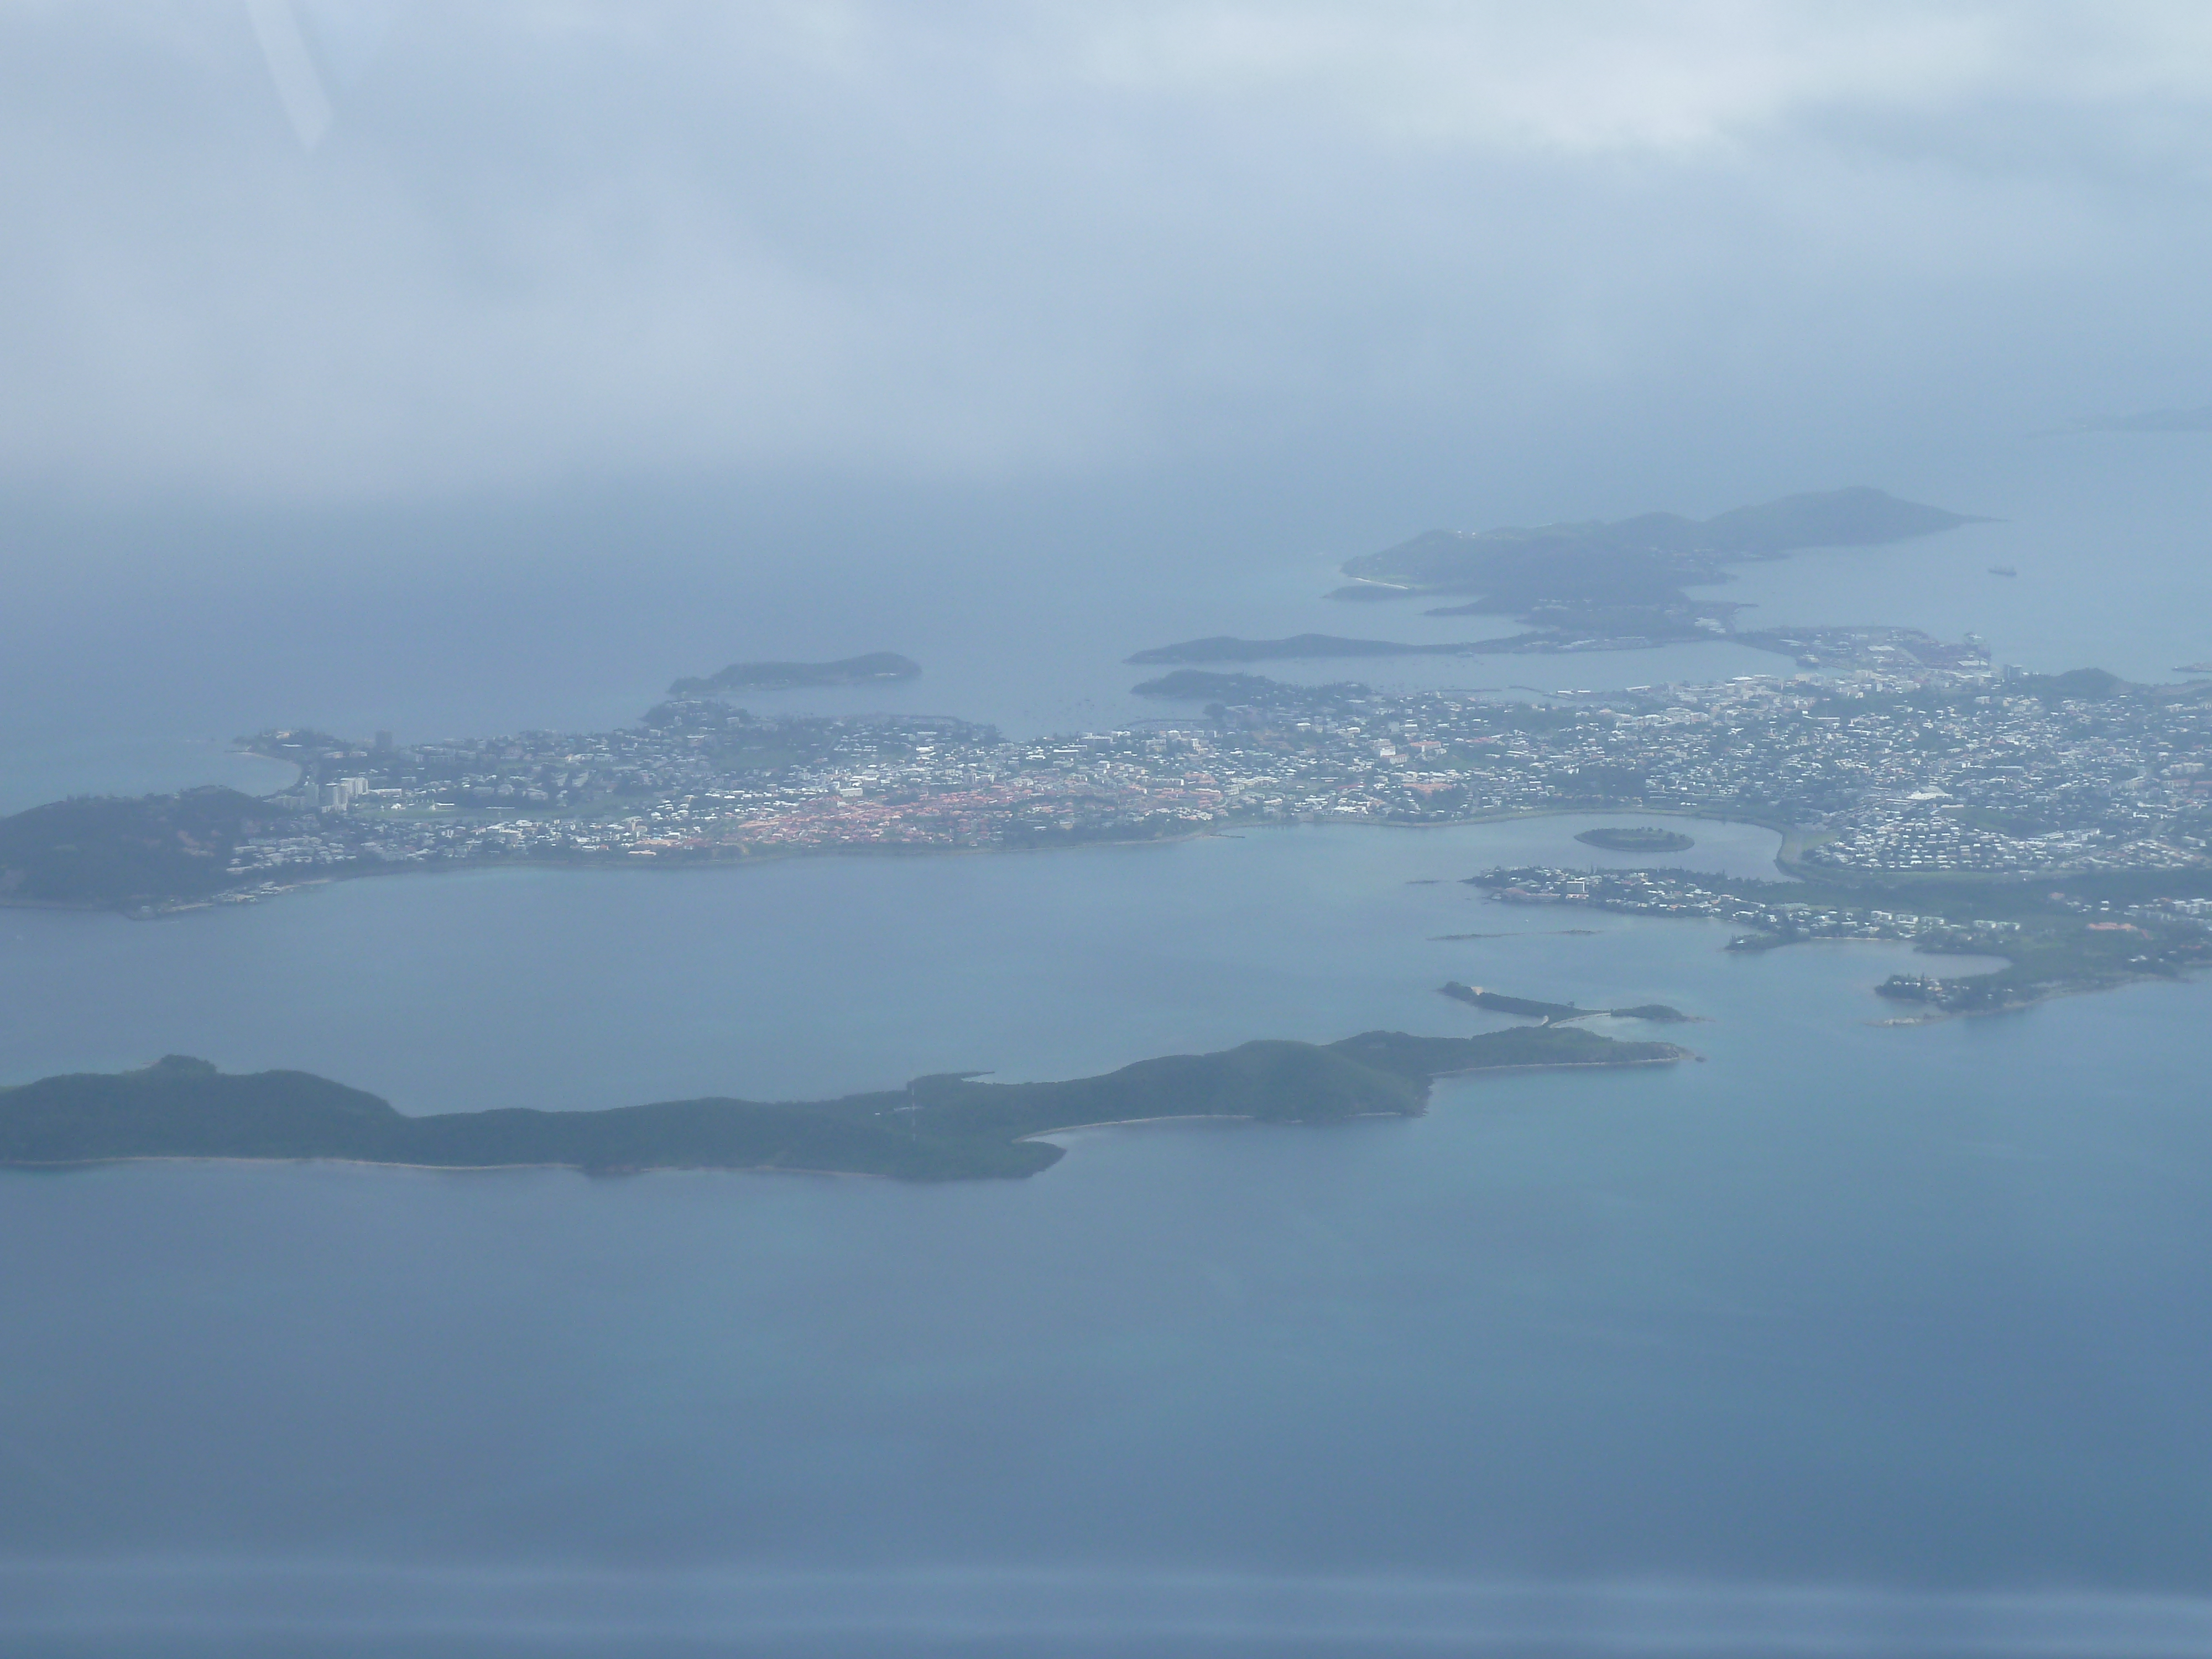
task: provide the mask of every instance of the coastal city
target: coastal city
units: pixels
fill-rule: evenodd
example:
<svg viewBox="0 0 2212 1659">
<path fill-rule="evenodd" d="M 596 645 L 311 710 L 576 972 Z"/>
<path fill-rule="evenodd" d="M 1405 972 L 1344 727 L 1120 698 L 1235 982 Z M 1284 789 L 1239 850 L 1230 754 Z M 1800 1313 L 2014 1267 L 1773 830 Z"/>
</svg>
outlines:
<svg viewBox="0 0 2212 1659">
<path fill-rule="evenodd" d="M 1309 822 L 1432 825 L 1544 810 L 1615 807 L 1747 817 L 1790 832 L 1791 856 L 1807 875 L 2182 870 L 2207 865 L 2212 827 L 2212 686 L 2134 688 L 2093 671 L 2048 677 L 1911 662 L 1524 701 L 1449 690 L 1387 695 L 1353 683 L 1304 688 L 1247 675 L 1186 676 L 1230 696 L 1188 718 L 1028 742 L 949 718 L 759 715 L 708 696 L 670 700 L 630 729 L 590 734 L 534 732 L 398 747 L 386 734 L 363 744 L 301 730 L 264 732 L 249 746 L 301 767 L 300 781 L 229 847 L 226 876 L 236 896 L 337 868 L 514 859 L 678 862 L 852 849 L 1011 848 L 1194 834 L 1236 824 Z"/>
</svg>

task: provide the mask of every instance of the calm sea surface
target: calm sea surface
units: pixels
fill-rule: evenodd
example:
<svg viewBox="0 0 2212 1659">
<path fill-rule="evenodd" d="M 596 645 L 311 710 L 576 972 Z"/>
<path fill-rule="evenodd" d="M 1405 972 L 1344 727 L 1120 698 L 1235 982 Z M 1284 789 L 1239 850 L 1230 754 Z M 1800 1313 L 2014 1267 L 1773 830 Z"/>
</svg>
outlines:
<svg viewBox="0 0 2212 1659">
<path fill-rule="evenodd" d="M 1449 879 L 1495 860 L 1578 854 L 1566 819 L 1432 833 L 1330 829 L 1034 857 L 826 860 L 690 875 L 509 872 L 340 885 L 265 907 L 143 923 L 13 912 L 0 939 L 9 1076 L 191 1050 L 236 1066 L 308 1063 L 416 1109 L 603 1104 L 709 1089 L 778 1096 L 878 1085 L 936 1067 L 1056 1076 L 1263 1034 L 1328 1038 L 1377 1024 L 1448 1033 L 1487 1023 L 1434 993 L 1447 976 L 1595 1005 L 1665 999 L 1711 1020 L 1680 1031 L 1706 1059 L 1664 1072 L 1523 1075 L 1443 1086 L 1426 1118 L 1319 1130 L 1186 1125 L 1079 1133 L 1061 1165 L 1029 1182 L 942 1187 L 763 1176 L 429 1175 L 331 1167 L 149 1166 L 0 1181 L 1 1624 L 60 1651 L 457 1651 L 554 1625 L 610 1653 L 738 1641 L 857 1653 L 945 1643 L 1036 1652 L 1080 1630 L 1154 1650 L 1377 1645 L 1771 1622 L 1780 1636 L 1987 1619 L 1959 1593 L 2064 1586 L 2212 1592 L 2212 1436 L 2201 1407 L 2212 1265 L 2201 988 L 2143 988 L 1990 1021 L 1887 1030 L 1868 987 L 1908 958 L 1879 945 L 1726 956 L 1723 928 L 1503 907 Z M 1763 831 L 1692 823 L 1709 862 L 1749 870 L 1772 849 Z"/>
<path fill-rule="evenodd" d="M 1588 1005 L 1673 1002 L 1710 1023 L 1674 1030 L 1702 1062 L 1620 1073 L 1537 1073 L 1443 1085 L 1425 1117 L 1304 1130 L 1200 1124 L 1091 1131 L 1047 1175 L 1025 1182 L 916 1188 L 866 1180 L 684 1174 L 602 1181 L 554 1171 L 447 1176 L 324 1166 L 140 1166 L 0 1179 L 0 1649 L 32 1655 L 1328 1653 L 1627 1650 L 2212 1653 L 2212 1119 L 2205 1111 L 2208 989 L 2148 987 L 1917 1029 L 1873 1024 L 1887 1012 L 1869 988 L 1913 959 L 1881 946 L 1727 956 L 1723 928 L 1521 908 L 1486 902 L 1456 879 L 1492 863 L 1613 862 L 1553 819 L 1424 833 L 1357 828 L 1014 857 L 796 860 L 747 871 L 489 872 L 321 887 L 266 906 L 137 922 L 0 910 L 0 1081 L 142 1062 L 170 1050 L 235 1067 L 304 1066 L 428 1110 L 596 1106 L 714 1091 L 781 1098 L 877 1087 L 929 1070 L 1080 1075 L 1149 1054 L 1370 1027 L 1447 1033 L 1497 1023 L 1435 994 L 1447 977 Z M 467 629 L 436 606 L 422 612 L 436 648 L 404 642 L 401 602 L 286 630 L 246 603 L 235 678 L 131 648 L 53 669 L 71 696 L 15 696 L 6 706 L 9 787 L 35 795 L 71 768 L 131 787 L 179 781 L 179 750 L 130 757 L 132 719 L 164 708 L 195 743 L 270 720 L 374 716 L 410 684 L 423 730 L 630 714 L 664 677 L 736 653 L 672 606 L 653 651 L 644 599 L 564 639 L 562 672 L 488 645 L 512 681 L 449 660 Z M 2102 575 L 2060 558 L 2087 513 L 1973 532 L 1989 546 L 1931 544 L 1920 611 L 1890 594 L 1823 586 L 1813 560 L 1765 568 L 1742 585 L 1778 617 L 1982 623 L 2001 653 L 2142 672 L 2211 654 L 2181 538 L 2202 487 L 2173 453 L 2127 462 L 2148 501 Z M 1076 696 L 1048 681 L 1055 653 L 1102 708 L 1127 685 L 1115 656 L 1162 638 L 1312 625 L 1313 569 L 1274 568 L 1279 598 L 1231 604 L 1230 585 L 1037 626 L 945 706 L 1050 725 Z M 1753 873 L 1773 840 L 1744 825 L 1688 824 L 1687 864 Z M 1973 608 L 2004 543 L 2021 573 L 1990 621 Z M 1407 635 L 1404 617 L 1334 614 L 1338 630 Z M 1650 658 L 1559 684 L 1663 678 Z M 878 628 L 818 647 L 915 649 Z M 433 725 L 441 684 L 479 688 Z"/>
</svg>

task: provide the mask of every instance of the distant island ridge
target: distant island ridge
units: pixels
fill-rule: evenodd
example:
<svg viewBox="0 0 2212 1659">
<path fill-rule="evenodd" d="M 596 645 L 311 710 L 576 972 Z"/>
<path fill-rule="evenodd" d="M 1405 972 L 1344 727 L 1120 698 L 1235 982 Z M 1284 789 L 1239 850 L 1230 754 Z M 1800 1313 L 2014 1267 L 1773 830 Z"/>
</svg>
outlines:
<svg viewBox="0 0 2212 1659">
<path fill-rule="evenodd" d="M 1691 598 L 1685 589 L 1727 581 L 1729 566 L 1814 548 L 1882 545 L 1989 520 L 1899 499 L 1869 487 L 1793 495 L 1698 521 L 1670 513 L 1652 513 L 1616 521 L 1585 521 L 1470 532 L 1433 530 L 1392 547 L 1346 560 L 1340 569 L 1352 581 L 1332 595 L 1345 600 L 1465 595 L 1463 602 L 1428 611 L 1431 616 L 1496 615 L 1516 617 L 1535 632 L 1515 641 L 1482 642 L 1486 651 L 1632 648 L 1730 633 L 1737 604 Z"/>
<path fill-rule="evenodd" d="M 1673 1043 L 1611 1040 L 1586 1031 L 1540 1025 L 1458 1038 L 1373 1031 L 1330 1044 L 1260 1040 L 1223 1052 L 1142 1060 L 1104 1075 L 1062 1082 L 992 1084 L 970 1074 L 920 1077 L 902 1089 L 802 1103 L 702 1098 L 599 1110 L 550 1111 L 517 1108 L 421 1116 L 404 1115 L 379 1097 L 301 1071 L 226 1074 L 205 1060 L 173 1054 L 138 1072 L 60 1075 L 0 1091 L 0 1165 L 57 1167 L 143 1159 L 331 1160 L 443 1169 L 556 1166 L 602 1173 L 684 1169 L 785 1170 L 929 1180 L 1029 1176 L 1057 1163 L 1064 1150 L 1035 1137 L 1100 1124 L 1207 1116 L 1284 1123 L 1331 1123 L 1367 1115 L 1419 1115 L 1439 1077 L 1531 1068 L 1667 1065 L 1691 1056 Z"/>
<path fill-rule="evenodd" d="M 911 679 L 922 673 L 920 664 L 896 653 L 877 652 L 831 662 L 752 661 L 733 663 L 709 677 L 679 678 L 672 684 L 669 695 L 675 696 L 712 695 L 725 691 L 843 686 Z"/>
<path fill-rule="evenodd" d="M 1869 487 L 1856 486 L 1832 491 L 1805 493 L 1725 512 L 1703 522 L 1659 511 L 1615 521 L 1566 522 L 1532 527 L 1507 526 L 1480 532 L 1432 531 L 1382 551 L 1346 560 L 1344 572 L 1364 581 L 1427 592 L 1478 591 L 1536 603 L 1615 577 L 1649 586 L 1653 574 L 1677 577 L 1687 568 L 1716 573 L 1725 563 L 1773 558 L 1811 548 L 1882 545 L 1988 520 L 1897 498 Z"/>
</svg>

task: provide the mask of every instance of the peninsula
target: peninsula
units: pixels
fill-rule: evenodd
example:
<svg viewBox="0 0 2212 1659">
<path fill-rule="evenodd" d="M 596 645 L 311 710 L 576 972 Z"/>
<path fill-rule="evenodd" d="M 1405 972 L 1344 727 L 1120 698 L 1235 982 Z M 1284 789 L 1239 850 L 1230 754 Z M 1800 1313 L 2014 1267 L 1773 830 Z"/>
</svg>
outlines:
<svg viewBox="0 0 2212 1659">
<path fill-rule="evenodd" d="M 1954 976 L 1899 974 L 1877 988 L 1883 996 L 1921 1005 L 1927 1015 L 2003 1012 L 2062 995 L 2153 979 L 2173 980 L 2211 964 L 2212 870 L 2102 869 L 2069 874 L 2057 889 L 2049 881 L 1936 875 L 1776 882 L 1672 869 L 1593 872 L 1532 866 L 1489 871 L 1467 879 L 1504 903 L 1568 905 L 1626 914 L 1727 921 L 1744 928 L 1727 942 L 1730 951 L 1757 952 L 1808 940 L 1863 939 L 1907 942 L 1924 954 L 2001 958 L 2004 967 Z"/>
<path fill-rule="evenodd" d="M 58 1075 L 0 1091 L 0 1165 L 61 1166 L 143 1159 L 335 1160 L 432 1168 L 570 1167 L 599 1174 L 673 1169 L 775 1170 L 932 1180 L 1032 1176 L 1059 1160 L 1063 1149 L 1034 1138 L 1089 1125 L 1200 1116 L 1304 1124 L 1422 1113 L 1436 1078 L 1534 1067 L 1659 1066 L 1689 1057 L 1673 1043 L 1622 1042 L 1578 1030 L 1536 1026 L 1467 1037 L 1425 1037 L 1376 1030 L 1331 1044 L 1260 1040 L 1223 1052 L 1143 1060 L 1104 1075 L 1062 1082 L 989 1084 L 971 1074 L 921 1077 L 902 1089 L 802 1103 L 703 1098 L 592 1111 L 546 1111 L 521 1108 L 421 1116 L 404 1115 L 380 1097 L 301 1071 L 227 1074 L 204 1060 L 173 1055 L 136 1073 Z"/>
<path fill-rule="evenodd" d="M 878 652 L 830 662 L 758 661 L 733 663 L 710 677 L 680 678 L 671 685 L 671 696 L 709 696 L 728 691 L 781 690 L 796 688 L 846 686 L 910 679 L 921 674 L 920 664 L 894 653 Z"/>
<path fill-rule="evenodd" d="M 1441 994 L 1491 1012 L 1539 1020 L 1547 1027 L 1556 1027 L 1571 1021 L 1596 1017 L 1632 1018 L 1656 1023 L 1689 1023 L 1694 1018 L 1668 1005 L 1653 1003 L 1619 1008 L 1583 1008 L 1572 1004 L 1558 1004 L 1513 996 L 1455 981 L 1449 981 L 1439 989 Z"/>
<path fill-rule="evenodd" d="M 1309 633 L 1279 640 L 1248 640 L 1223 635 L 1140 651 L 1125 659 L 1132 665 L 1194 664 L 1367 657 L 1455 656 L 1483 654 L 1510 648 L 1506 641 L 1489 641 L 1433 644 L 1413 644 Z M 1136 688 L 1157 695 L 1177 695 L 1175 676 Z"/>
<path fill-rule="evenodd" d="M 1277 706 L 1311 707 L 1316 702 L 1342 703 L 1369 696 L 1369 689 L 1359 682 L 1337 682 L 1323 686 L 1305 686 L 1279 681 L 1262 675 L 1182 668 L 1131 687 L 1132 695 L 1203 702 L 1218 706 L 1235 705 L 1254 708 Z"/>
</svg>

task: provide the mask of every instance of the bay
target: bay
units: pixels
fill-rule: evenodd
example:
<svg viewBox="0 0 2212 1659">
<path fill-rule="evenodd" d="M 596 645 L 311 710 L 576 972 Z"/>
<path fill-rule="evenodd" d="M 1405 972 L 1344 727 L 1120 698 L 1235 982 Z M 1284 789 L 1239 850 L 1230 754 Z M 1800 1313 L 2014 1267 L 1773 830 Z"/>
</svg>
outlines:
<svg viewBox="0 0 2212 1659">
<path fill-rule="evenodd" d="M 894 1085 L 922 1073 L 983 1069 L 1023 1078 L 1084 1075 L 1156 1054 L 1218 1048 L 1261 1036 L 1329 1040 L 1378 1024 L 1473 1018 L 1433 994 L 1446 977 L 1513 986 L 1589 1006 L 1664 1000 L 1662 981 L 1680 976 L 1673 929 L 1486 903 L 1459 878 L 1496 864 L 1633 865 L 1635 858 L 1576 843 L 1581 828 L 1637 819 L 1594 814 L 1433 830 L 1315 827 L 1041 854 L 822 858 L 696 871 L 488 870 L 332 883 L 261 905 L 176 914 L 151 921 L 33 910 L 0 911 L 0 999 L 23 1015 L 0 1030 L 0 1078 L 143 1064 L 166 1051 L 190 1052 L 232 1069 L 313 1069 L 386 1095 L 407 1111 L 604 1106 L 714 1093 L 785 1099 Z M 1776 836 L 1753 825 L 1690 820 L 1693 860 L 1739 874 L 1771 870 Z M 1428 936 L 1478 931 L 1509 938 L 1437 943 Z"/>
</svg>

